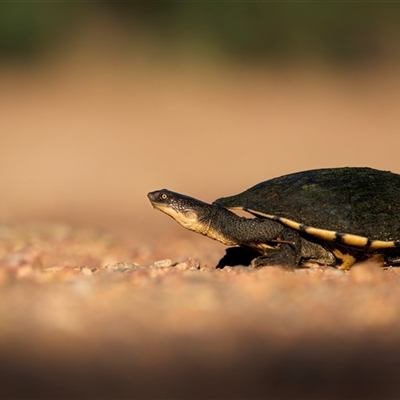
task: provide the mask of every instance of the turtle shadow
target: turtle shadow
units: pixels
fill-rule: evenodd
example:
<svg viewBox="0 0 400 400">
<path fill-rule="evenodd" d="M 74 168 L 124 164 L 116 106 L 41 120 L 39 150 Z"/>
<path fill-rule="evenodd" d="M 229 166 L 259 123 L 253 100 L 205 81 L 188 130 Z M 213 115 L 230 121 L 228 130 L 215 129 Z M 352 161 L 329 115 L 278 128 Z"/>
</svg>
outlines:
<svg viewBox="0 0 400 400">
<path fill-rule="evenodd" d="M 222 269 L 227 266 L 231 267 L 238 266 L 243 266 L 248 267 L 251 263 L 254 258 L 258 257 L 258 253 L 241 247 L 232 247 L 226 249 L 226 253 L 220 260 L 215 268 Z"/>
</svg>

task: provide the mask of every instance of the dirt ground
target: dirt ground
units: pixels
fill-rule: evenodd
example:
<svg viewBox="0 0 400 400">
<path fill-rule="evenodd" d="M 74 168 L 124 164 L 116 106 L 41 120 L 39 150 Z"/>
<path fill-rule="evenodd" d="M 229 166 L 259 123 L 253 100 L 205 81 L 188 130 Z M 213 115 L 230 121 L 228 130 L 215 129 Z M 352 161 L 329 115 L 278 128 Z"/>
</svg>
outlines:
<svg viewBox="0 0 400 400">
<path fill-rule="evenodd" d="M 372 264 L 357 265 L 348 273 L 324 267 L 287 272 L 279 268 L 250 269 L 243 267 L 214 268 L 226 252 L 223 245 L 186 231 L 164 215 L 153 210 L 146 196 L 147 192 L 164 187 L 208 201 L 240 191 L 260 181 L 283 174 L 306 169 L 339 166 L 368 166 L 400 173 L 398 150 L 400 79 L 399 66 L 373 66 L 344 69 L 305 67 L 268 68 L 227 65 L 206 68 L 187 63 L 163 63 L 135 60 L 104 61 L 101 54 L 82 54 L 34 67 L 2 66 L 0 70 L 0 183 L 0 385 L 2 398 L 289 398 L 392 399 L 400 397 L 400 342 L 400 272 L 393 267 L 385 271 Z"/>
</svg>

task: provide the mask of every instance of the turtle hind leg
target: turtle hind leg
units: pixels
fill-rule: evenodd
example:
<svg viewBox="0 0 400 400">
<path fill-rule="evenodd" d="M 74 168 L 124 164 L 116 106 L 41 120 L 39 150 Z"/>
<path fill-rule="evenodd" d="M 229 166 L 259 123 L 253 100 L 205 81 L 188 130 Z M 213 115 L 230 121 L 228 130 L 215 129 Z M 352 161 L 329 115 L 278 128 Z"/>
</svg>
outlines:
<svg viewBox="0 0 400 400">
<path fill-rule="evenodd" d="M 278 266 L 292 270 L 299 266 L 301 257 L 301 238 L 297 231 L 290 229 L 285 229 L 277 240 L 279 244 L 274 249 L 267 249 L 263 255 L 256 258 L 251 262 L 250 267 L 259 268 L 269 266 Z"/>
</svg>

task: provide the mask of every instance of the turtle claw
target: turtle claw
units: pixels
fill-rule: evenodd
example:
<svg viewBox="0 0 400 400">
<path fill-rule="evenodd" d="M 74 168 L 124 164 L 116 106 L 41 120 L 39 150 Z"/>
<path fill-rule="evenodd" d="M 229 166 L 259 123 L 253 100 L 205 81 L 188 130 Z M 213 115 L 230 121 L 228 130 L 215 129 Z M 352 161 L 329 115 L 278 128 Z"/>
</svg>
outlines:
<svg viewBox="0 0 400 400">
<path fill-rule="evenodd" d="M 274 267 L 281 267 L 287 270 L 292 270 L 296 268 L 299 262 L 295 262 L 294 258 L 289 256 L 286 251 L 278 250 L 273 250 L 264 255 L 253 259 L 250 265 L 251 268 Z"/>
</svg>

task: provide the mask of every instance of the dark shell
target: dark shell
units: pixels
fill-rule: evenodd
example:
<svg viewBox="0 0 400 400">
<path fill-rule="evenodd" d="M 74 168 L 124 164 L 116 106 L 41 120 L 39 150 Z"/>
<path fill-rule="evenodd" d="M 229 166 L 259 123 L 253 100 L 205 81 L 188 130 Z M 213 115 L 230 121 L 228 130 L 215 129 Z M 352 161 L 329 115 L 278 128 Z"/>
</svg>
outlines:
<svg viewBox="0 0 400 400">
<path fill-rule="evenodd" d="M 400 175 L 385 171 L 381 171 L 369 168 L 360 168 L 348 167 L 343 168 L 319 169 L 290 174 L 260 183 L 237 195 L 216 200 L 215 203 L 227 208 L 249 208 L 260 212 L 290 219 L 299 223 L 317 228 L 363 236 L 377 240 L 400 240 Z"/>
</svg>

